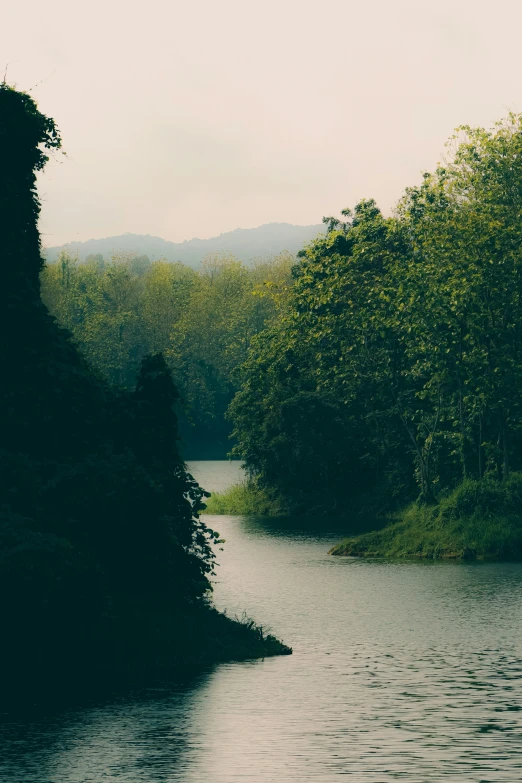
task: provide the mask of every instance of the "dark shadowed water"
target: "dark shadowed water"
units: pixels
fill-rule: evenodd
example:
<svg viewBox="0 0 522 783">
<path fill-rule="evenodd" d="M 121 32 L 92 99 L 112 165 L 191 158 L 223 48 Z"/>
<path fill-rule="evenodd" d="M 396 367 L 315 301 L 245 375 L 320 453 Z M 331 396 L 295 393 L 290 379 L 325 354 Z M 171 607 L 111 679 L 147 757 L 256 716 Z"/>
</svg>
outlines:
<svg viewBox="0 0 522 783">
<path fill-rule="evenodd" d="M 522 780 L 522 564 L 397 563 L 371 562 L 329 557 L 325 552 L 340 536 L 333 526 L 321 532 L 319 523 L 216 517 L 207 520 L 227 539 L 214 595 L 217 605 L 232 614 L 249 613 L 294 647 L 294 656 L 214 667 L 182 685 L 157 687 L 85 705 L 5 717 L 0 729 L 0 781 L 8 783 L 200 783 L 334 781 L 342 774 L 365 783 L 456 781 L 463 783 L 504 783 Z M 191 466 L 202 482 L 222 489 L 238 465 L 211 463 Z"/>
</svg>

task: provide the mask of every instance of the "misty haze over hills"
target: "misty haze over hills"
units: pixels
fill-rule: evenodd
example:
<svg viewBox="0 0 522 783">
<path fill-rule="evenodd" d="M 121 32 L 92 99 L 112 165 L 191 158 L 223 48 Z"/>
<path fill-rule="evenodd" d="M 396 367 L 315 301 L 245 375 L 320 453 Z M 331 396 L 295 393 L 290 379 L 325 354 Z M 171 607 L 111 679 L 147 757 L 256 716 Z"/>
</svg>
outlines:
<svg viewBox="0 0 522 783">
<path fill-rule="evenodd" d="M 246 264 L 257 258 L 272 256 L 284 251 L 295 254 L 309 241 L 324 229 L 323 225 L 298 226 L 286 223 L 271 223 L 249 229 L 237 229 L 209 239 L 192 239 L 178 244 L 155 236 L 127 233 L 122 235 L 99 239 L 93 239 L 82 242 L 72 242 L 62 246 L 45 248 L 43 252 L 48 262 L 56 261 L 62 249 L 66 250 L 82 259 L 92 254 L 101 254 L 107 257 L 120 251 L 131 252 L 141 255 L 147 255 L 152 262 L 161 258 L 173 262 L 180 261 L 195 268 L 209 253 L 229 252 Z"/>
</svg>

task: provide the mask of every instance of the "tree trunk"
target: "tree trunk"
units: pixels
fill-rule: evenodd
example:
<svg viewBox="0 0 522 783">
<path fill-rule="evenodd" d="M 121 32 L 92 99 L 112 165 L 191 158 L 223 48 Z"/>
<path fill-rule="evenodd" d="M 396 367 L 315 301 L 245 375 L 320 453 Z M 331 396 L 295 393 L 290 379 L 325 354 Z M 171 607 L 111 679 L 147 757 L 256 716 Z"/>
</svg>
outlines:
<svg viewBox="0 0 522 783">
<path fill-rule="evenodd" d="M 462 473 L 464 480 L 467 476 L 466 453 L 466 440 L 464 423 L 463 400 L 462 388 L 460 378 L 459 380 L 459 411 L 460 433 L 461 437 L 460 440 L 460 450 L 462 470 Z"/>
<path fill-rule="evenodd" d="M 478 469 L 479 481 L 483 475 L 482 448 L 483 434 L 483 415 L 482 410 L 479 416 L 479 433 L 478 456 Z"/>
<path fill-rule="evenodd" d="M 503 457 L 502 472 L 503 476 L 503 480 L 507 479 L 509 475 L 509 462 L 508 443 L 508 439 L 507 428 L 504 420 L 503 424 L 502 435 Z"/>
</svg>

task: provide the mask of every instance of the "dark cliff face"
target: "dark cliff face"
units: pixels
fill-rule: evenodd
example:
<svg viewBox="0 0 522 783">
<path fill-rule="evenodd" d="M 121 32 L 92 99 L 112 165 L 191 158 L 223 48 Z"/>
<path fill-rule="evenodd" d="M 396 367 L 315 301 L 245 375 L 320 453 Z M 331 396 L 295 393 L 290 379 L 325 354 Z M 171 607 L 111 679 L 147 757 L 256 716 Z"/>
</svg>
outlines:
<svg viewBox="0 0 522 783">
<path fill-rule="evenodd" d="M 155 590 L 167 600 L 179 603 L 202 596 L 209 586 L 206 574 L 211 570 L 213 555 L 209 544 L 210 534 L 197 517 L 203 492 L 187 473 L 177 450 L 177 419 L 171 405 L 177 393 L 162 357 L 148 357 L 140 377 L 140 388 L 134 393 L 111 388 L 93 372 L 64 329 L 60 328 L 40 299 L 38 279 L 42 263 L 37 222 L 40 206 L 35 187 L 36 174 L 47 163 L 46 149 L 60 148 L 60 139 L 53 122 L 40 113 L 31 98 L 2 84 L 0 88 L 0 169 L 4 175 L 0 197 L 2 260 L 0 309 L 0 556 L 0 620 L 17 656 L 21 645 L 29 649 L 40 633 L 62 644 L 65 634 L 83 634 L 86 623 L 96 619 L 116 591 L 139 596 Z"/>
<path fill-rule="evenodd" d="M 45 165 L 48 159 L 46 151 L 60 149 L 61 140 L 53 120 L 44 116 L 30 97 L 3 84 L 0 88 L 0 170 L 2 174 L 0 193 L 0 256 L 2 264 L 0 279 L 0 363 L 3 381 L 0 390 L 0 447 L 9 451 L 38 455 L 68 454 L 80 451 L 93 434 L 93 419 L 99 412 L 102 389 L 69 339 L 67 332 L 59 328 L 42 303 L 39 294 L 39 276 L 43 263 L 40 251 L 40 238 L 37 226 L 40 204 L 36 189 L 36 175 Z"/>
<path fill-rule="evenodd" d="M 27 294 L 29 289 L 36 295 L 39 289 L 39 275 L 42 265 L 40 250 L 40 238 L 37 227 L 40 205 L 36 190 L 36 175 L 45 165 L 48 159 L 46 151 L 61 148 L 61 139 L 53 120 L 39 112 L 35 103 L 27 94 L 16 91 L 4 83 L 0 85 L 0 170 L 2 178 L 0 192 L 0 227 L 2 262 L 3 296 L 15 296 L 23 291 Z"/>
</svg>

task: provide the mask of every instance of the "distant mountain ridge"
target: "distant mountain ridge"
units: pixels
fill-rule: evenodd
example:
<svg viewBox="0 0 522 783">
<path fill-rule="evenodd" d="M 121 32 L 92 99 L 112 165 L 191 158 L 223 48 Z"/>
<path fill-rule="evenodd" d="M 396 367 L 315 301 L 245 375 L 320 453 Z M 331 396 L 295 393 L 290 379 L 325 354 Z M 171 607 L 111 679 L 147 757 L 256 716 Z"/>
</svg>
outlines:
<svg viewBox="0 0 522 783">
<path fill-rule="evenodd" d="M 179 261 L 195 268 L 209 253 L 229 252 L 244 263 L 248 263 L 257 258 L 272 256 L 285 251 L 295 254 L 308 242 L 324 229 L 323 224 L 302 226 L 285 223 L 269 223 L 256 228 L 234 230 L 209 239 L 191 239 L 178 244 L 155 236 L 126 233 L 119 236 L 71 242 L 61 246 L 44 248 L 44 256 L 50 262 L 56 261 L 61 251 L 66 250 L 77 255 L 82 259 L 92 254 L 101 254 L 107 257 L 118 251 L 131 252 L 141 255 L 147 255 L 152 262 L 161 258 L 171 262 Z"/>
</svg>

